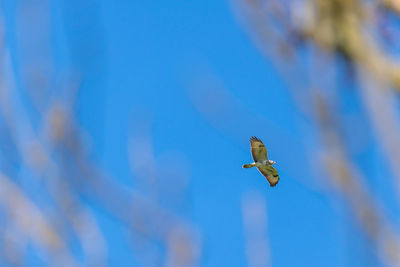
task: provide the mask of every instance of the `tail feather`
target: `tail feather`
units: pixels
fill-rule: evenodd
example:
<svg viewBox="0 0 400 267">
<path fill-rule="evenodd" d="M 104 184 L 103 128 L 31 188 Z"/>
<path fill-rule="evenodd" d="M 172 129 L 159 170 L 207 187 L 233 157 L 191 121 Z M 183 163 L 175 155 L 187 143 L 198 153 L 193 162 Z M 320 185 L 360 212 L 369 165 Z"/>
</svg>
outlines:
<svg viewBox="0 0 400 267">
<path fill-rule="evenodd" d="M 249 168 L 257 166 L 254 164 L 256 163 L 249 163 L 251 164 L 246 164 L 241 167 L 245 168 Z"/>
</svg>

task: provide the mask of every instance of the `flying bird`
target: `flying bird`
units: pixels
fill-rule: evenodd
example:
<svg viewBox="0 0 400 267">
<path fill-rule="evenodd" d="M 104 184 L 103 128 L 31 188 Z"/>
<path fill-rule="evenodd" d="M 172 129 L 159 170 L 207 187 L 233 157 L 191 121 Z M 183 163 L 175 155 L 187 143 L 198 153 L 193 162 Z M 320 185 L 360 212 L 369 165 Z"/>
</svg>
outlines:
<svg viewBox="0 0 400 267">
<path fill-rule="evenodd" d="M 254 161 L 253 163 L 243 165 L 243 168 L 247 168 L 256 167 L 262 175 L 266 177 L 271 187 L 273 187 L 277 184 L 279 180 L 279 176 L 277 171 L 272 165 L 276 164 L 276 162 L 268 159 L 267 154 L 267 150 L 261 140 L 254 136 L 250 138 L 251 149 L 251 153 Z"/>
</svg>

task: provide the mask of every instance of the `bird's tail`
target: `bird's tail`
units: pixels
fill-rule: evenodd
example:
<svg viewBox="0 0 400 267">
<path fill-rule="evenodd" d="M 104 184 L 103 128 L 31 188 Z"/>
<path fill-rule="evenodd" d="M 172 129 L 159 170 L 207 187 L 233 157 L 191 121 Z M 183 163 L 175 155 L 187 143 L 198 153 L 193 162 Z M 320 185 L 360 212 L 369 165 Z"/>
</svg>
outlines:
<svg viewBox="0 0 400 267">
<path fill-rule="evenodd" d="M 246 164 L 241 167 L 245 168 L 249 168 L 254 167 L 257 165 L 254 163 L 249 163 L 251 164 Z"/>
</svg>

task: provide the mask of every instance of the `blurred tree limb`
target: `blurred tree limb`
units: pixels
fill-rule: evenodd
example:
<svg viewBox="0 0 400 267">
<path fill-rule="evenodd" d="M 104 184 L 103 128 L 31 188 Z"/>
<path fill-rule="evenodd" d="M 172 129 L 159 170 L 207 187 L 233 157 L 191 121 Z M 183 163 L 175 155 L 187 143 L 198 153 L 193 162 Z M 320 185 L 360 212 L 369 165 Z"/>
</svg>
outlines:
<svg viewBox="0 0 400 267">
<path fill-rule="evenodd" d="M 150 261 L 144 261 L 144 266 L 158 265 L 157 258 L 166 266 L 197 266 L 200 247 L 197 232 L 192 224 L 182 215 L 160 205 L 154 196 L 143 193 L 138 189 L 125 188 L 108 175 L 90 158 L 87 143 L 82 130 L 77 123 L 74 109 L 76 97 L 82 85 L 72 79 L 57 85 L 52 91 L 42 82 L 52 80 L 51 70 L 46 72 L 46 68 L 35 68 L 53 60 L 47 50 L 50 22 L 46 20 L 49 11 L 46 3 L 31 6 L 32 2 L 20 4 L 21 10 L 39 20 L 44 29 L 39 29 L 43 36 L 33 36 L 36 45 L 34 49 L 24 43 L 24 53 L 36 56 L 28 57 L 26 64 L 21 63 L 19 71 L 30 74 L 23 77 L 28 85 L 26 89 L 17 87 L 9 47 L 3 42 L 4 26 L 0 19 L 0 101 L 0 164 L 0 214 L 1 232 L 4 237 L 1 244 L 4 248 L 0 262 L 12 265 L 24 265 L 22 259 L 27 258 L 29 245 L 39 252 L 41 259 L 50 266 L 104 266 L 109 264 L 108 246 L 114 245 L 108 243 L 94 209 L 102 209 L 118 220 L 119 224 L 131 234 L 143 237 L 140 241 L 134 239 L 131 247 L 133 251 L 145 243 L 160 248 L 165 251 L 152 253 Z M 21 31 L 27 33 L 32 28 L 24 21 Z M 142 255 L 137 253 L 138 262 Z"/>
</svg>

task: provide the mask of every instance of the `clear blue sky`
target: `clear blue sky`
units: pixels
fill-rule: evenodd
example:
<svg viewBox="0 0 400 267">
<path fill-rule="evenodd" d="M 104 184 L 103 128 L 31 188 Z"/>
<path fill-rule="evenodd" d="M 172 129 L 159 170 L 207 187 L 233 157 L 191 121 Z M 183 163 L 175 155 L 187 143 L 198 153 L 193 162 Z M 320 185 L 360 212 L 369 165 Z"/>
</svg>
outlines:
<svg viewBox="0 0 400 267">
<path fill-rule="evenodd" d="M 54 60 L 54 77 L 59 77 L 74 70 L 82 76 L 82 85 L 76 108 L 80 125 L 91 139 L 92 159 L 123 186 L 136 186 L 129 162 L 129 144 L 131 136 L 146 130 L 150 134 L 156 159 L 162 160 L 178 154 L 190 178 L 189 187 L 184 206 L 179 212 L 195 225 L 200 232 L 203 246 L 201 266 L 245 266 L 246 260 L 241 201 L 246 191 L 255 190 L 265 198 L 267 205 L 267 227 L 272 266 L 375 266 L 375 259 L 341 201 L 337 200 L 318 183 L 312 171 L 302 168 L 301 160 L 306 154 L 305 145 L 313 145 L 310 131 L 309 141 L 304 142 L 305 135 L 309 130 L 300 127 L 301 116 L 297 112 L 281 76 L 271 63 L 258 51 L 237 19 L 228 1 L 136 1 L 55 0 L 51 1 L 51 27 L 50 50 Z M 118 222 L 99 212 L 100 224 L 109 244 L 111 266 L 134 266 L 139 265 Z M 255 169 L 243 170 L 240 165 L 251 161 L 248 138 L 253 135 L 262 139 L 269 150 L 269 157 L 276 161 L 281 180 L 275 188 L 270 188 L 265 180 Z M 6 35 L 16 69 L 23 64 L 23 37 L 18 32 L 19 23 L 27 18 L 21 17 L 21 6 L 13 1 L 4 1 L 3 6 L 7 30 Z M 151 121 L 148 129 L 141 129 L 143 123 Z M 39 1 L 28 0 L 33 6 Z M 209 109 L 217 111 L 217 116 Z"/>
</svg>

